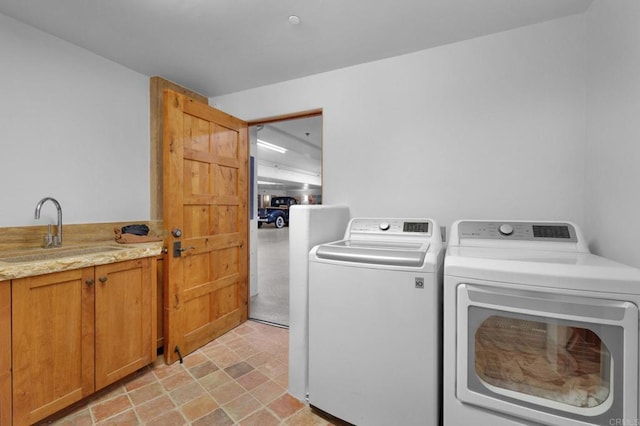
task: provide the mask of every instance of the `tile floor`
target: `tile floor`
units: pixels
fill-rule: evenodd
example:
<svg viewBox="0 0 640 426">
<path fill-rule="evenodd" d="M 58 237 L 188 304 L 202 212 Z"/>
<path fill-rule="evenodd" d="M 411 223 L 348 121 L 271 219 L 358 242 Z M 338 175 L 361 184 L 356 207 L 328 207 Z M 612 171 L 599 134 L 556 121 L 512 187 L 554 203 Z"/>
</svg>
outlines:
<svg viewBox="0 0 640 426">
<path fill-rule="evenodd" d="M 168 426 L 191 425 L 197 426 L 254 425 L 266 426 L 275 425 L 332 425 L 329 421 L 311 411 L 309 407 L 287 393 L 288 377 L 288 330 L 252 321 L 248 321 L 197 351 L 184 357 L 184 364 L 165 365 L 161 356 L 154 364 L 115 384 L 60 414 L 41 423 L 57 425 L 140 425 Z"/>
</svg>

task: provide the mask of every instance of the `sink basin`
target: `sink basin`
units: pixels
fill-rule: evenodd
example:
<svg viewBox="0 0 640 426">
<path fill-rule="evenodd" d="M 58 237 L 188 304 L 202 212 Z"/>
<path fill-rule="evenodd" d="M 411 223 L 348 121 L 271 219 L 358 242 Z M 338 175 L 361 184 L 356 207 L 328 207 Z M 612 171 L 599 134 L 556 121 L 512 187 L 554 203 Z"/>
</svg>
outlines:
<svg viewBox="0 0 640 426">
<path fill-rule="evenodd" d="M 121 248 L 112 246 L 97 246 L 95 247 L 65 248 L 41 250 L 35 253 L 31 252 L 28 254 L 13 255 L 5 257 L 0 257 L 0 262 L 17 263 L 57 259 L 76 256 L 121 250 Z"/>
</svg>

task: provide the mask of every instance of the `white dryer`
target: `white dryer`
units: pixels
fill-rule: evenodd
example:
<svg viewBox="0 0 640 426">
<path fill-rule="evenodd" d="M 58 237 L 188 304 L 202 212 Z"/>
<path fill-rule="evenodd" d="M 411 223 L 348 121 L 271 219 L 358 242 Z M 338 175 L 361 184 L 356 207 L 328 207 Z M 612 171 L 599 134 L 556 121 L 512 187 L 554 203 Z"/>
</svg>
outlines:
<svg viewBox="0 0 640 426">
<path fill-rule="evenodd" d="M 440 415 L 442 264 L 444 255 L 440 230 L 436 222 L 429 219 L 399 219 L 355 218 L 350 221 L 343 240 L 314 247 L 309 256 L 309 404 L 343 420 L 362 426 L 382 425 L 438 425 Z"/>
<path fill-rule="evenodd" d="M 616 425 L 639 424 L 639 387 L 638 383 L 639 343 L 638 308 L 640 304 L 640 270 L 591 254 L 578 227 L 568 222 L 488 221 L 459 221 L 453 224 L 444 267 L 444 424 L 454 426 L 466 424 L 494 426 L 533 425 Z"/>
</svg>

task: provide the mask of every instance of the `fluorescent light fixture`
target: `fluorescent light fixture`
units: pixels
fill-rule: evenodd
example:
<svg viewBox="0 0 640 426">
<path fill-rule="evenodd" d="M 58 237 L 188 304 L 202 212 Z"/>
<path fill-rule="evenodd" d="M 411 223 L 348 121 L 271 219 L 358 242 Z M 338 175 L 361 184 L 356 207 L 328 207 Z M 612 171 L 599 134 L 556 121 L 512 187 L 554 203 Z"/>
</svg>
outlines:
<svg viewBox="0 0 640 426">
<path fill-rule="evenodd" d="M 258 180 L 257 183 L 257 184 L 262 185 L 277 185 L 279 184 L 275 182 L 263 181 Z"/>
<path fill-rule="evenodd" d="M 257 141 L 257 145 L 260 147 L 272 150 L 283 154 L 287 152 L 287 149 L 270 143 L 259 139 Z"/>
</svg>

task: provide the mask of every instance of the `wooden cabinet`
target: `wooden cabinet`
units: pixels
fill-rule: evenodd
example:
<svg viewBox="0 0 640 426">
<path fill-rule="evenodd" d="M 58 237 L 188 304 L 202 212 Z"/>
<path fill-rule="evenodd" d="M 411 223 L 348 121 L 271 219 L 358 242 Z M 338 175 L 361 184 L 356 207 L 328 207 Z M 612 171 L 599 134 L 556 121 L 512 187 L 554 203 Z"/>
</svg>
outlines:
<svg viewBox="0 0 640 426">
<path fill-rule="evenodd" d="M 12 280 L 13 404 L 14 423 L 18 425 L 31 424 L 79 400 L 93 392 L 94 342 L 94 289 L 92 285 L 94 274 L 93 267 Z"/>
<path fill-rule="evenodd" d="M 12 400 L 11 377 L 11 292 L 10 281 L 0 281 L 0 425 L 11 425 L 11 406 Z"/>
<path fill-rule="evenodd" d="M 12 280 L 12 307 L 13 411 L 14 425 L 31 424 L 58 411 L 151 362 L 155 353 L 152 343 L 156 337 L 152 335 L 152 312 L 155 307 L 155 278 L 151 273 L 151 260 L 147 258 Z"/>
<path fill-rule="evenodd" d="M 156 312 L 156 289 L 149 278 L 155 274 L 155 265 L 150 258 L 146 258 L 98 266 L 95 269 L 95 390 L 101 389 L 152 362 L 156 355 L 154 325 Z"/>
</svg>

